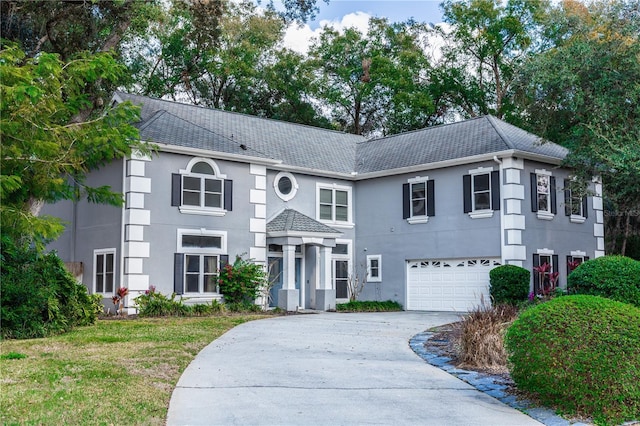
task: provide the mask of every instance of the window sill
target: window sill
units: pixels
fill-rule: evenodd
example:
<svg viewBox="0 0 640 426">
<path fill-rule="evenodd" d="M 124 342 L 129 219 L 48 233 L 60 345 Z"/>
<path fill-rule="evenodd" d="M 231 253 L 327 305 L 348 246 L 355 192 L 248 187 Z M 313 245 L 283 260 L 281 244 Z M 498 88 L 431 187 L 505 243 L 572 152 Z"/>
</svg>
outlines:
<svg viewBox="0 0 640 426">
<path fill-rule="evenodd" d="M 336 228 L 352 229 L 355 225 L 354 223 L 346 222 L 334 222 L 330 221 L 320 220 L 320 222 L 328 226 Z"/>
<path fill-rule="evenodd" d="M 427 223 L 429 219 L 428 215 L 424 217 L 416 217 L 408 218 L 406 219 L 409 224 L 420 224 Z"/>
<path fill-rule="evenodd" d="M 493 217 L 494 211 L 492 210 L 477 210 L 479 211 L 475 211 L 468 213 L 470 218 L 474 219 L 478 219 L 489 218 Z"/>
<path fill-rule="evenodd" d="M 537 218 L 543 220 L 554 220 L 552 219 L 556 216 L 553 213 L 545 212 L 538 211 L 537 214 Z"/>
<path fill-rule="evenodd" d="M 573 223 L 583 224 L 586 220 L 586 218 L 582 216 L 576 215 L 570 215 L 570 222 Z"/>
<path fill-rule="evenodd" d="M 367 283 L 371 283 L 373 282 L 378 283 L 382 282 L 382 279 L 380 278 L 368 278 L 367 281 Z"/>
<path fill-rule="evenodd" d="M 206 209 L 198 207 L 180 206 L 179 211 L 184 214 L 204 215 L 213 216 L 219 216 L 217 217 L 225 216 L 228 210 L 220 209 Z"/>
</svg>

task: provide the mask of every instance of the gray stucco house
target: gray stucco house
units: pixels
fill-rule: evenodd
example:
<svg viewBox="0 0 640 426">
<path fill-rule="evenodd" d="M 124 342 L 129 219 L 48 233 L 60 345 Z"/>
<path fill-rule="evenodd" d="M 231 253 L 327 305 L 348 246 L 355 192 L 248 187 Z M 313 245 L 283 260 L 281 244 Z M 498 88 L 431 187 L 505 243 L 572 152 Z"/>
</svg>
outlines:
<svg viewBox="0 0 640 426">
<path fill-rule="evenodd" d="M 102 293 L 107 300 L 121 285 L 130 289 L 127 304 L 134 313 L 134 298 L 153 286 L 164 294 L 177 293 L 193 303 L 218 299 L 216 274 L 221 263 L 242 254 L 271 267 L 278 282 L 271 303 L 292 311 L 300 308 L 326 310 L 348 297 L 348 279 L 355 277 L 368 281 L 359 298 L 366 300 L 396 300 L 409 310 L 468 310 L 488 296 L 489 271 L 499 264 L 514 264 L 529 269 L 547 262 L 559 276 L 559 286 L 565 286 L 569 260 L 578 262 L 605 254 L 601 185 L 594 181 L 588 199 L 574 198 L 565 186 L 571 172 L 559 166 L 567 151 L 554 143 L 541 143 L 539 138 L 491 116 L 370 140 L 355 135 L 117 92 L 115 102 L 128 100 L 143 107 L 139 127 L 142 139 L 156 144 L 159 152 L 150 158 L 138 156 L 113 162 L 90 175 L 88 184 L 109 185 L 127 196 L 124 208 L 66 202 L 45 207 L 47 212 L 70 222 L 63 236 L 51 245 L 65 261 L 83 264 L 81 280 L 92 293 Z M 532 289 L 538 285 L 538 274 L 532 274 Z"/>
</svg>

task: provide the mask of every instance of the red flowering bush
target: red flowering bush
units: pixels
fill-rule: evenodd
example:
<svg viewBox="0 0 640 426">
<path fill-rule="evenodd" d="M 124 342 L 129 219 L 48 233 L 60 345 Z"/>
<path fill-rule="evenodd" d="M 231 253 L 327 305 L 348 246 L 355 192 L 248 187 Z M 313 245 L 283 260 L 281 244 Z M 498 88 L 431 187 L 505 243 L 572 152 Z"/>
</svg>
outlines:
<svg viewBox="0 0 640 426">
<path fill-rule="evenodd" d="M 258 295 L 260 288 L 266 284 L 267 275 L 263 266 L 255 263 L 240 256 L 236 256 L 234 264 L 227 264 L 222 267 L 219 274 L 219 286 L 227 304 L 243 304 L 248 305 L 253 304 Z"/>
</svg>

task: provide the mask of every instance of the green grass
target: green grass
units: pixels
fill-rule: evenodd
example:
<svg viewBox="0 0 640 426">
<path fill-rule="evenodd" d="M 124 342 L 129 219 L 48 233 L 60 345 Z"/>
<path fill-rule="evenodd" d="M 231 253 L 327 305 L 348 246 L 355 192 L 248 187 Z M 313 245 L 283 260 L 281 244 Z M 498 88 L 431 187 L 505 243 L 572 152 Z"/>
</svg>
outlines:
<svg viewBox="0 0 640 426">
<path fill-rule="evenodd" d="M 263 317 L 258 315 L 237 315 L 193 318 L 153 318 L 130 320 L 99 320 L 95 326 L 82 327 L 66 334 L 48 338 L 0 341 L 0 422 L 5 425 L 20 424 L 71 424 L 94 425 L 130 424 L 143 425 L 164 425 L 171 394 L 182 372 L 200 350 L 228 330 L 241 323 Z"/>
</svg>

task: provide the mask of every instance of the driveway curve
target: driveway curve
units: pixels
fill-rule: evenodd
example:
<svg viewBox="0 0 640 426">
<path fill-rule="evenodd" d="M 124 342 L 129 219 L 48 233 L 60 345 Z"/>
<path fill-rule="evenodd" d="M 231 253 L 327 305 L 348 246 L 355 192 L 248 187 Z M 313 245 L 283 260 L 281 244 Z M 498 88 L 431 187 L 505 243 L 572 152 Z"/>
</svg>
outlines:
<svg viewBox="0 0 640 426">
<path fill-rule="evenodd" d="M 394 313 L 327 313 L 287 316 L 249 322 L 234 328 L 203 349 L 183 373 L 172 395 L 167 418 L 167 425 L 493 425 L 541 425 L 537 421 L 483 393 L 462 381 L 425 362 L 410 349 L 408 342 L 412 336 L 431 327 L 457 321 L 457 314 L 422 312 L 398 312 Z"/>
</svg>

